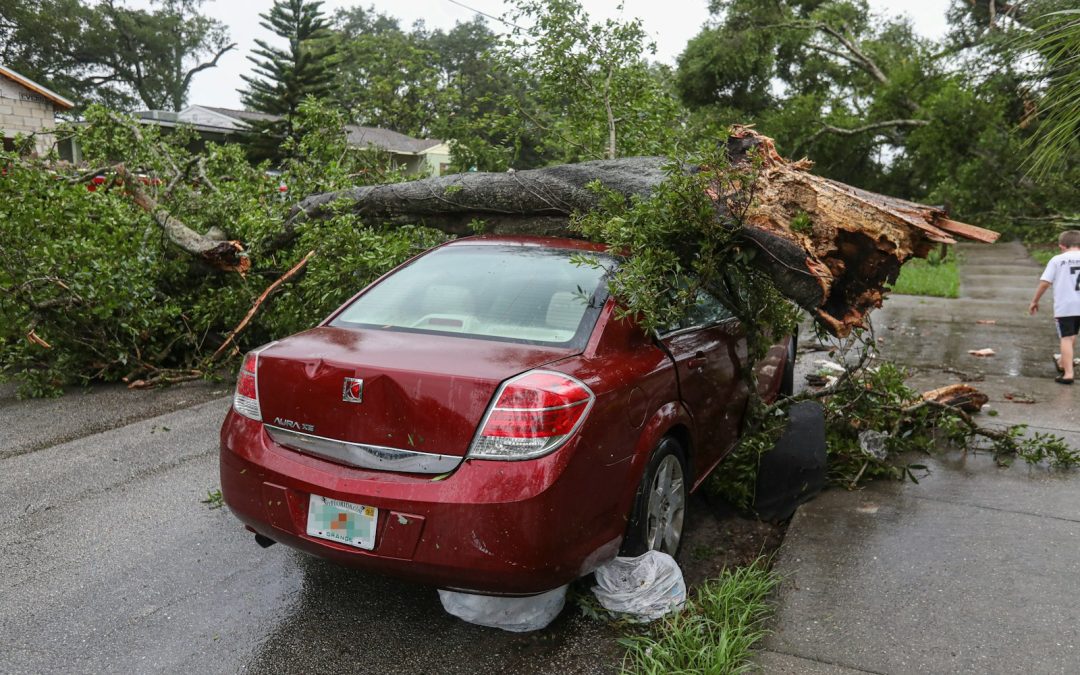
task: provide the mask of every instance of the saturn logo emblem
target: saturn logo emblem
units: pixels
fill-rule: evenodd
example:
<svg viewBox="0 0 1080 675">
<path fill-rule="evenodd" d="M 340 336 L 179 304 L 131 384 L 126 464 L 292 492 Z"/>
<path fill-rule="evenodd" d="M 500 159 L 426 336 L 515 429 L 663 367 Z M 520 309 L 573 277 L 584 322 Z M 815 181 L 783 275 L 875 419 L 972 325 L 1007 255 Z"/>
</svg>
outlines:
<svg viewBox="0 0 1080 675">
<path fill-rule="evenodd" d="M 344 378 L 343 393 L 343 401 L 357 403 L 361 403 L 363 398 L 363 380 L 358 378 L 349 378 Z"/>
</svg>

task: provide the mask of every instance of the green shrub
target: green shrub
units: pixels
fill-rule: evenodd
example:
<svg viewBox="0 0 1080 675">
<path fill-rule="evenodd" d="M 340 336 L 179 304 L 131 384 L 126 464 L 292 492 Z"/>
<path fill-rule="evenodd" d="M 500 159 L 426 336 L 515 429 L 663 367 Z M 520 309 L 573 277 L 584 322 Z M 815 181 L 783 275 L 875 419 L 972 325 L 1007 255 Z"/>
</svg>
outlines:
<svg viewBox="0 0 1080 675">
<path fill-rule="evenodd" d="M 444 239 L 443 234 L 413 226 L 385 232 L 346 213 L 307 225 L 286 248 L 269 245 L 294 203 L 303 196 L 371 182 L 390 182 L 402 179 L 379 153 L 357 151 L 346 146 L 342 116 L 310 101 L 303 106 L 296 124 L 301 136 L 283 146 L 287 156 L 279 174 L 270 174 L 268 165 L 250 166 L 241 147 L 213 145 L 194 153 L 190 130 L 168 135 L 96 106 L 86 111 L 86 124 L 61 128 L 58 134 L 76 137 L 86 162 L 78 167 L 7 151 L 0 157 L 0 251 L 0 378 L 18 381 L 20 396 L 56 395 L 67 385 L 200 369 L 265 288 L 311 250 L 317 252 L 300 277 L 282 287 L 238 340 L 240 350 L 310 326 L 388 268 Z M 172 244 L 147 212 L 139 207 L 112 167 L 121 162 L 166 212 L 201 234 L 216 228 L 244 245 L 252 264 L 247 275 L 215 271 Z"/>
</svg>

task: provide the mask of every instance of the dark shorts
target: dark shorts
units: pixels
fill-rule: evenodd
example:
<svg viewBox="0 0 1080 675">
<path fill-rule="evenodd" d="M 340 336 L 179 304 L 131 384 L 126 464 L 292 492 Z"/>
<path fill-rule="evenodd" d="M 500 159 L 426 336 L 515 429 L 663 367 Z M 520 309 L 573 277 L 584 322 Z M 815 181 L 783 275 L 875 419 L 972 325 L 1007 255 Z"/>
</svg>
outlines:
<svg viewBox="0 0 1080 675">
<path fill-rule="evenodd" d="M 1058 335 L 1062 338 L 1076 336 L 1080 330 L 1080 316 L 1072 316 L 1068 317 L 1056 317 Z"/>
</svg>

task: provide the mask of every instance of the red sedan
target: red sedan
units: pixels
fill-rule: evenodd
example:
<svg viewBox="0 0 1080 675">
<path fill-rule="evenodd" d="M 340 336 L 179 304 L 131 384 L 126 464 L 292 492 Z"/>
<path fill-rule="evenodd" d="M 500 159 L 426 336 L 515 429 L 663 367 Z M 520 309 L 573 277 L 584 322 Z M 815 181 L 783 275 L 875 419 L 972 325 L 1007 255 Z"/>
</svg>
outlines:
<svg viewBox="0 0 1080 675">
<path fill-rule="evenodd" d="M 221 478 L 224 501 L 265 546 L 274 541 L 360 568 L 467 592 L 522 595 L 550 590 L 588 573 L 614 556 L 658 548 L 674 555 L 680 543 L 688 493 L 699 486 L 736 442 L 748 396 L 739 368 L 746 353 L 739 322 L 705 292 L 687 322 L 659 335 L 648 335 L 630 320 L 616 318 L 616 303 L 608 294 L 604 267 L 614 262 L 599 245 L 572 240 L 526 237 L 473 237 L 448 243 L 409 261 L 367 287 L 317 327 L 261 347 L 245 357 L 231 408 L 221 430 Z M 790 383 L 791 340 L 776 346 L 760 368 L 761 392 L 769 399 Z M 581 253 L 599 258 L 600 266 L 578 264 Z"/>
</svg>

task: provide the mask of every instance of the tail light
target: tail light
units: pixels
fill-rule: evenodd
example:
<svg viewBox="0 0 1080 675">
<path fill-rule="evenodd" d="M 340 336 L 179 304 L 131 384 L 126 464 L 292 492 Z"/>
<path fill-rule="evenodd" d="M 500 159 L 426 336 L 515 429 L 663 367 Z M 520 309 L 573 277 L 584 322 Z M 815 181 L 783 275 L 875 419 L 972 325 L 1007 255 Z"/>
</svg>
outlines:
<svg viewBox="0 0 1080 675">
<path fill-rule="evenodd" d="M 261 412 L 258 399 L 257 380 L 257 352 L 250 352 L 245 357 L 237 381 L 233 405 L 234 409 L 240 414 L 254 420 L 261 421 Z"/>
<path fill-rule="evenodd" d="M 506 381 L 498 390 L 469 452 L 471 458 L 506 460 L 530 459 L 552 452 L 568 440 L 582 424 L 595 399 L 593 392 L 583 383 L 573 377 L 550 371 L 532 371 Z"/>
</svg>

